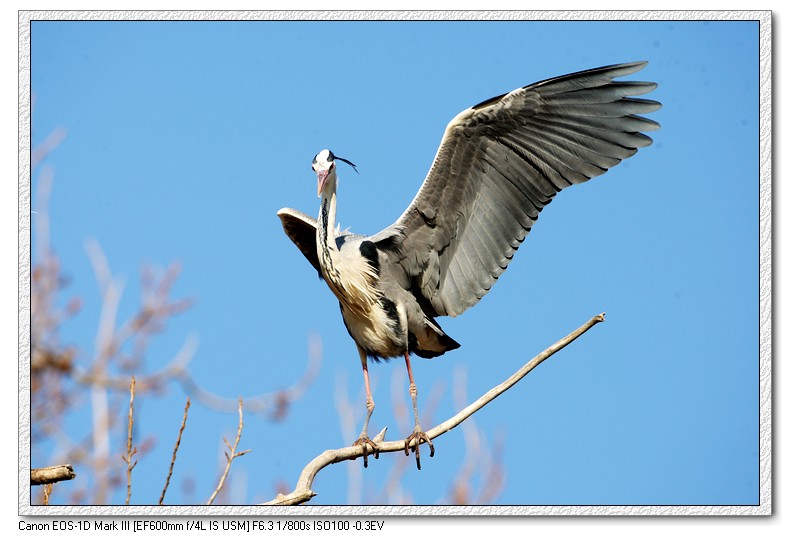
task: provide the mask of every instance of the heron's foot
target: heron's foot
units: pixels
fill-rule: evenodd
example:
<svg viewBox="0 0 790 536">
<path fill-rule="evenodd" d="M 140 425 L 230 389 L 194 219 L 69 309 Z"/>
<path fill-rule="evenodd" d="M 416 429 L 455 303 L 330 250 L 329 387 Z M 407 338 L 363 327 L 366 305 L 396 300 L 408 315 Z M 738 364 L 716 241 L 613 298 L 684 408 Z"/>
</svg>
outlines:
<svg viewBox="0 0 790 536">
<path fill-rule="evenodd" d="M 411 441 L 415 441 L 414 445 L 410 448 L 415 454 L 418 471 L 421 469 L 419 446 L 421 442 L 427 443 L 430 448 L 430 457 L 433 457 L 435 452 L 434 447 L 429 437 L 424 433 L 419 425 L 417 425 L 411 435 L 408 436 L 405 440 L 405 453 L 408 457 Z"/>
<path fill-rule="evenodd" d="M 369 438 L 367 434 L 363 432 L 359 437 L 351 446 L 363 446 L 363 464 L 366 469 L 368 466 L 368 448 L 369 448 L 377 460 L 379 456 L 379 452 L 377 444 Z"/>
</svg>

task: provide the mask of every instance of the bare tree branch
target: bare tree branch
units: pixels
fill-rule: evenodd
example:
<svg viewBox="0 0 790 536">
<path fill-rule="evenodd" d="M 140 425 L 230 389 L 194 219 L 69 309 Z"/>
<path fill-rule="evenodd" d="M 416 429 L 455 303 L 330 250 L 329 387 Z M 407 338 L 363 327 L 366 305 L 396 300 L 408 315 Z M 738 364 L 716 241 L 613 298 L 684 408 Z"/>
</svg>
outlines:
<svg viewBox="0 0 790 536">
<path fill-rule="evenodd" d="M 65 465 L 60 465 L 43 468 L 35 468 L 30 470 L 31 476 L 31 485 L 41 485 L 50 484 L 61 481 L 74 479 L 77 476 L 70 464 L 63 464 Z"/>
<path fill-rule="evenodd" d="M 136 465 L 137 461 L 132 462 L 133 458 L 137 451 L 136 447 L 133 447 L 133 437 L 132 433 L 133 429 L 134 405 L 135 391 L 135 377 L 132 376 L 130 384 L 130 395 L 129 410 L 128 425 L 127 444 L 126 455 L 121 457 L 127 464 L 126 477 L 127 475 L 127 491 L 125 504 L 129 505 L 131 494 L 131 475 L 132 471 Z"/>
<path fill-rule="evenodd" d="M 189 397 L 187 398 L 184 410 L 184 414 L 175 445 L 166 481 L 159 500 L 159 505 L 163 505 L 164 498 L 172 475 L 177 453 L 186 424 L 188 415 L 188 411 L 191 403 Z"/>
<path fill-rule="evenodd" d="M 53 488 L 53 484 L 52 483 L 48 483 L 43 486 L 43 495 L 44 497 L 43 502 L 44 506 L 49 505 L 49 498 L 51 494 Z"/>
<path fill-rule="evenodd" d="M 490 504 L 504 487 L 504 477 L 505 473 L 500 460 L 503 459 L 501 441 L 493 447 L 488 447 L 485 436 L 478 430 L 473 418 L 468 418 L 460 427 L 466 446 L 466 454 L 464 462 L 459 468 L 451 485 L 446 501 L 440 504 L 466 505 Z M 453 392 L 454 404 L 458 412 L 468 404 L 467 397 L 467 378 L 466 369 L 462 367 L 457 367 L 454 372 Z M 478 480 L 477 491 L 474 484 L 475 476 Z"/>
<path fill-rule="evenodd" d="M 537 355 L 506 380 L 492 389 L 452 417 L 425 433 L 433 440 L 454 428 L 514 385 L 541 363 L 572 342 L 598 323 L 604 321 L 604 312 L 590 319 L 584 324 Z M 286 495 L 280 494 L 273 500 L 263 504 L 268 505 L 291 505 L 304 504 L 317 494 L 312 489 L 313 481 L 318 472 L 329 465 L 358 458 L 363 455 L 364 446 L 360 445 L 325 451 L 313 460 L 303 469 L 294 491 Z M 380 453 L 386 452 L 403 451 L 406 446 L 403 440 L 384 442 L 383 438 L 386 428 L 374 439 Z"/>
<path fill-rule="evenodd" d="M 48 155 L 56 149 L 66 137 L 67 133 L 66 129 L 62 127 L 57 127 L 40 143 L 32 149 L 30 157 L 31 161 L 31 170 L 34 170 L 44 159 Z"/>
<path fill-rule="evenodd" d="M 169 363 L 159 370 L 145 375 L 137 383 L 136 390 L 143 392 L 157 389 L 174 379 L 178 380 L 182 374 L 186 374 L 187 366 L 196 353 L 198 346 L 198 336 L 190 335 L 186 339 L 183 345 Z M 72 368 L 72 376 L 75 381 L 85 385 L 100 386 L 116 390 L 128 390 L 128 376 L 112 375 L 105 372 L 97 374 L 93 371 L 86 371 L 75 365 Z"/>
<path fill-rule="evenodd" d="M 238 407 L 239 421 L 236 438 L 232 447 L 224 437 L 223 439 L 229 451 L 225 453 L 227 461 L 224 471 L 216 488 L 207 502 L 207 505 L 211 505 L 222 488 L 229 473 L 232 462 L 236 458 L 242 456 L 250 451 L 248 450 L 237 452 L 238 445 L 240 441 L 243 425 L 242 399 L 239 396 L 238 403 Z"/>
<path fill-rule="evenodd" d="M 304 374 L 289 387 L 273 392 L 252 396 L 245 397 L 245 409 L 263 418 L 278 421 L 282 420 L 291 405 L 305 394 L 316 378 L 321 367 L 322 357 L 322 351 L 320 339 L 312 336 L 309 341 L 308 352 L 308 361 Z M 235 409 L 237 405 L 236 400 L 215 394 L 197 384 L 186 367 L 177 370 L 173 376 L 190 396 L 199 403 L 211 409 L 222 412 L 229 412 Z"/>
</svg>

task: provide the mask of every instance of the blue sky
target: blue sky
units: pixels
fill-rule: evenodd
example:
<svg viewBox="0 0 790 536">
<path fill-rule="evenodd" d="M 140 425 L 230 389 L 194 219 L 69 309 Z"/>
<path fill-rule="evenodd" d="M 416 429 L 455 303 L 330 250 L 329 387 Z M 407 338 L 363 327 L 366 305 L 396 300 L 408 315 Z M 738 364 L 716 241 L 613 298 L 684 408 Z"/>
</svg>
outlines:
<svg viewBox="0 0 790 536">
<path fill-rule="evenodd" d="M 601 311 L 608 319 L 473 417 L 478 436 L 497 454 L 506 478 L 496 505 L 754 504 L 759 500 L 758 29 L 757 22 L 34 22 L 32 28 L 33 145 L 59 127 L 68 135 L 44 163 L 54 171 L 50 211 L 52 243 L 70 283 L 63 297 L 80 296 L 85 306 L 60 332 L 62 341 L 80 347 L 79 362 L 90 363 L 99 316 L 99 293 L 85 244 L 97 240 L 114 273 L 125 280 L 119 318 L 127 318 L 138 306 L 140 265 L 181 264 L 173 295 L 195 300 L 148 348 L 148 370 L 160 369 L 192 334 L 200 340 L 189 370 L 201 386 L 228 399 L 266 394 L 296 382 L 308 364 L 308 338 L 319 337 L 324 352 L 318 377 L 280 423 L 247 414 L 241 446 L 253 451 L 233 464 L 233 502 L 268 501 L 281 486 L 291 489 L 302 466 L 324 450 L 351 443 L 361 423 L 344 432 L 336 401 L 341 390 L 362 418 L 363 390 L 356 349 L 344 328 L 335 299 L 282 231 L 275 212 L 286 205 L 311 214 L 318 210 L 310 159 L 325 146 L 356 164 L 361 174 L 340 168 L 338 221 L 358 233 L 373 233 L 395 220 L 413 197 L 427 172 L 447 122 L 462 109 L 495 95 L 541 79 L 611 63 L 648 59 L 648 67 L 630 79 L 656 81 L 660 87 L 649 96 L 664 104 L 651 118 L 662 123 L 653 145 L 599 178 L 561 193 L 544 212 L 505 275 L 481 303 L 458 318 L 439 321 L 463 347 L 434 360 L 414 360 L 422 407 L 430 406 L 433 425 L 455 413 L 454 389 L 464 376 L 467 401 L 474 400 L 552 342 Z M 168 497 L 170 503 L 203 502 L 215 487 L 223 436 L 233 438 L 237 416 L 193 404 Z M 160 396 L 140 396 L 137 418 L 139 438 L 154 440 L 134 471 L 133 504 L 157 502 L 188 393 L 173 384 Z M 443 502 L 467 454 L 467 435 L 459 429 L 435 441 L 436 455 L 417 472 L 410 457 L 402 483 L 405 499 L 422 505 Z M 360 472 L 361 460 L 327 469 L 316 479 L 314 504 L 342 504 L 361 496 L 375 503 L 399 456 L 388 455 Z M 370 366 L 377 404 L 370 428 L 390 427 L 388 439 L 405 437 L 394 416 L 398 405 L 408 401 L 403 360 Z M 54 463 L 51 446 L 34 451 L 33 466 Z M 90 425 L 89 402 L 71 425 L 78 429 Z M 124 437 L 112 443 L 120 455 Z"/>
</svg>

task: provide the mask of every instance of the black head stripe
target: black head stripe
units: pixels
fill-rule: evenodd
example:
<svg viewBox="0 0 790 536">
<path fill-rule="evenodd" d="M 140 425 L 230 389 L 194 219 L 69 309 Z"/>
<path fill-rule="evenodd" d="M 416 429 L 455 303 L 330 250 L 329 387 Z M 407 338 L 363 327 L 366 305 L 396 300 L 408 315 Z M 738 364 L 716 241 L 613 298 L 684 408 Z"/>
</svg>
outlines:
<svg viewBox="0 0 790 536">
<path fill-rule="evenodd" d="M 345 163 L 351 166 L 358 175 L 359 173 L 356 167 L 353 163 L 346 159 L 329 154 L 332 156 L 336 159 Z"/>
</svg>

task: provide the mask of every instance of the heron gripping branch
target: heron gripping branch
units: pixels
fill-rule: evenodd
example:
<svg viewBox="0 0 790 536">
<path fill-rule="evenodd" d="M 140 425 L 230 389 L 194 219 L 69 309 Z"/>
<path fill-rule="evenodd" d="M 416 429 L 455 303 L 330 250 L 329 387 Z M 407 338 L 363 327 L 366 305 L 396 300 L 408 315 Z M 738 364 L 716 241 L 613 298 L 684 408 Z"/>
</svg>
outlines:
<svg viewBox="0 0 790 536">
<path fill-rule="evenodd" d="M 384 359 L 403 356 L 408 370 L 416 429 L 403 443 L 407 453 L 414 449 L 419 469 L 419 443 L 432 443 L 419 425 L 417 395 L 410 355 L 433 359 L 461 346 L 438 325 L 437 316 L 457 316 L 480 301 L 493 287 L 536 222 L 541 211 L 561 190 L 600 175 L 653 142 L 645 133 L 659 129 L 659 124 L 640 115 L 658 110 L 662 106 L 656 101 L 638 98 L 658 87 L 655 83 L 615 80 L 645 68 L 646 61 L 595 68 L 541 81 L 486 100 L 456 115 L 446 128 L 430 171 L 412 202 L 392 225 L 369 237 L 336 231 L 337 190 L 336 159 L 357 167 L 324 148 L 313 160 L 321 203 L 317 220 L 289 208 L 278 212 L 286 232 L 327 283 L 339 301 L 345 326 L 357 345 L 365 381 L 367 414 L 357 445 L 363 445 L 367 463 L 367 448 L 376 451 L 376 443 L 366 435 L 374 404 L 369 385 L 367 358 Z"/>
</svg>

